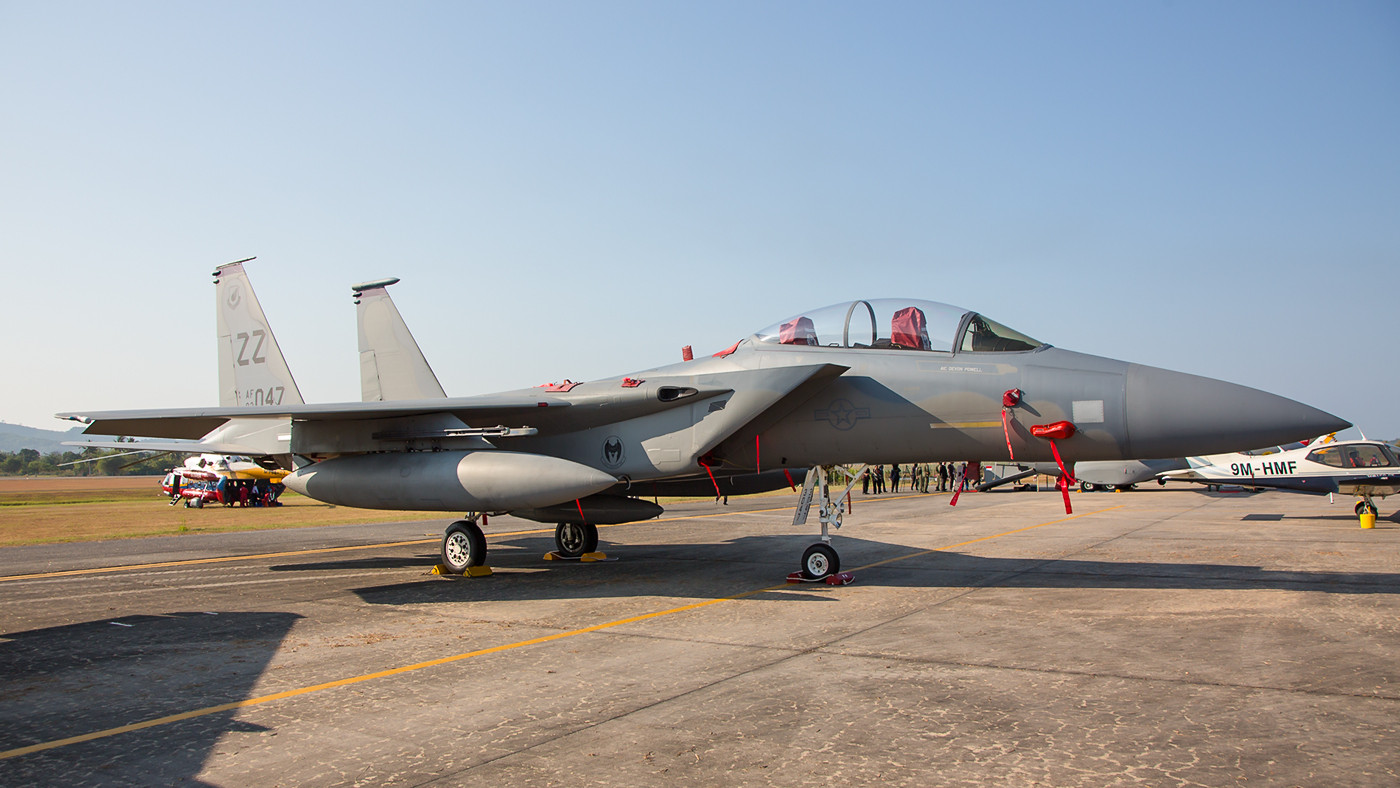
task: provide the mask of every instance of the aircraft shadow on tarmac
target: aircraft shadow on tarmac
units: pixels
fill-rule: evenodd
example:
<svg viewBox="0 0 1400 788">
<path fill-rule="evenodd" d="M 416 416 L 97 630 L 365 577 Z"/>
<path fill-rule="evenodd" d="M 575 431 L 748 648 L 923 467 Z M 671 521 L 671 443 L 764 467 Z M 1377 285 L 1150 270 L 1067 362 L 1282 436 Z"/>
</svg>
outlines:
<svg viewBox="0 0 1400 788">
<path fill-rule="evenodd" d="M 1358 520 L 1358 515 L 1349 513 L 1345 514 L 1303 515 L 1265 514 L 1246 514 L 1239 519 L 1246 521 L 1269 521 L 1283 523 L 1290 525 L 1300 525 L 1307 522 L 1349 523 L 1355 525 Z M 1376 523 L 1392 523 L 1400 525 L 1400 510 L 1391 515 L 1377 517 Z"/>
<path fill-rule="evenodd" d="M 383 605 L 639 596 L 715 598 L 780 584 L 792 567 L 778 561 L 795 557 L 810 538 L 797 536 L 751 536 L 717 544 L 635 544 L 603 549 L 619 561 L 596 564 L 542 561 L 550 542 L 537 539 L 493 542 L 489 562 L 499 572 L 491 578 L 437 578 L 351 589 L 366 603 Z M 920 548 L 843 537 L 837 541 L 844 569 L 854 570 L 859 584 L 887 587 L 952 588 L 979 587 L 1089 589 L 1299 590 L 1341 594 L 1400 594 L 1400 573 L 1356 573 L 1265 569 L 1255 566 L 1229 564 L 989 557 L 940 551 L 861 570 L 863 564 L 921 552 Z M 755 596 L 810 601 L 836 601 L 823 585 L 802 584 Z M 314 564 L 304 568 L 325 570 L 328 564 Z M 424 556 L 424 569 L 436 558 Z M 505 544 L 526 549 L 499 549 Z M 511 569 L 537 570 L 512 574 Z"/>
<path fill-rule="evenodd" d="M 170 715 L 246 699 L 300 615 L 284 612 L 183 612 L 157 616 L 139 615 L 5 634 L 0 640 L 0 751 L 101 731 Z M 181 722 L 19 756 L 0 763 L 0 781 L 5 784 L 52 785 L 87 783 L 134 785 L 193 784 L 214 746 L 227 732 L 263 730 L 234 720 L 235 711 L 224 711 Z"/>
<path fill-rule="evenodd" d="M 362 558 L 327 562 L 278 565 L 267 567 L 271 571 L 277 572 L 290 571 L 362 570 L 367 569 L 388 569 L 422 567 L 429 568 L 438 560 L 437 553 L 423 553 L 415 556 Z"/>
</svg>

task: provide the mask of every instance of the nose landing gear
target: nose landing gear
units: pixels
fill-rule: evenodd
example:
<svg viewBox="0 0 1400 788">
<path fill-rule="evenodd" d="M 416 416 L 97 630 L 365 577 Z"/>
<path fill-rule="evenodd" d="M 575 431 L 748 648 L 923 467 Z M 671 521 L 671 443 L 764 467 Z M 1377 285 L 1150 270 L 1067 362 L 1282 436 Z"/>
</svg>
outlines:
<svg viewBox="0 0 1400 788">
<path fill-rule="evenodd" d="M 806 524 L 814 496 L 818 501 L 818 510 L 821 527 L 821 542 L 809 546 L 803 553 L 800 571 L 788 575 L 789 582 L 809 582 L 824 581 L 832 585 L 845 585 L 854 579 L 852 575 L 840 572 L 840 558 L 836 550 L 831 546 L 830 527 L 840 529 L 845 505 L 853 488 L 867 471 L 869 466 L 863 465 L 853 473 L 843 468 L 838 468 L 850 480 L 844 490 L 833 500 L 828 482 L 828 468 L 821 466 L 812 467 L 807 474 L 794 518 L 794 526 Z"/>
<path fill-rule="evenodd" d="M 822 579 L 839 572 L 840 564 L 839 555 L 830 545 L 822 543 L 810 545 L 803 553 L 801 571 L 805 578 L 815 580 Z"/>
</svg>

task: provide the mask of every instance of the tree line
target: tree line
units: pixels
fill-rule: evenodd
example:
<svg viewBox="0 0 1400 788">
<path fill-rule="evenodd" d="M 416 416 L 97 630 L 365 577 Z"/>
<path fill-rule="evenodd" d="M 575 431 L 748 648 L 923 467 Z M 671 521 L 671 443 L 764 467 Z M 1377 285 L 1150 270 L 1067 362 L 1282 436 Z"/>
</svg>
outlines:
<svg viewBox="0 0 1400 788">
<path fill-rule="evenodd" d="M 166 452 L 149 455 L 134 455 L 111 449 L 88 448 L 78 452 L 73 451 L 42 453 L 33 449 L 22 449 L 17 452 L 0 452 L 0 476 L 118 476 L 161 475 L 171 467 L 182 463 L 185 455 L 172 455 Z"/>
</svg>

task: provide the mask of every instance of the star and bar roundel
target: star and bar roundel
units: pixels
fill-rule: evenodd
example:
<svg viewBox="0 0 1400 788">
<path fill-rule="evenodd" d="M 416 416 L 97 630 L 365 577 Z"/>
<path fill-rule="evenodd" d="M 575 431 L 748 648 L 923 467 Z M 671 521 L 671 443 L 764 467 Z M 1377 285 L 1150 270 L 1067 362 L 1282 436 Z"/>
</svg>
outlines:
<svg viewBox="0 0 1400 788">
<path fill-rule="evenodd" d="M 815 421 L 826 421 L 836 429 L 845 431 L 854 428 L 859 419 L 870 418 L 870 410 L 866 408 L 857 408 L 849 401 L 845 399 L 836 399 L 827 408 L 815 411 L 814 417 Z"/>
</svg>

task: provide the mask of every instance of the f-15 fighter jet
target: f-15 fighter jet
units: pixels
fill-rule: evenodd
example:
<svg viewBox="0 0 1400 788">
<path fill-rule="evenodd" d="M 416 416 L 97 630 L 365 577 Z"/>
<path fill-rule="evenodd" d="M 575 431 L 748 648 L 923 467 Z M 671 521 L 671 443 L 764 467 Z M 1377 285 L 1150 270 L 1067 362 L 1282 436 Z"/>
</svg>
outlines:
<svg viewBox="0 0 1400 788">
<path fill-rule="evenodd" d="M 291 426 L 289 434 L 265 450 L 296 470 L 284 480 L 289 488 L 327 503 L 368 508 L 463 512 L 443 536 L 443 563 L 454 572 L 485 563 L 487 545 L 477 522 L 483 512 L 548 513 L 577 509 L 579 528 L 555 534 L 560 551 L 576 555 L 596 544 L 598 524 L 651 519 L 658 510 L 636 494 L 725 476 L 810 468 L 798 519 L 803 522 L 814 489 L 820 497 L 822 541 L 805 550 L 801 567 L 810 578 L 840 570 L 827 525 L 840 525 L 841 507 L 825 485 L 827 466 L 950 460 L 1057 462 L 1202 455 L 1249 446 L 1274 445 L 1345 428 L 1348 423 L 1318 409 L 1272 394 L 1222 381 L 1058 349 L 967 309 L 914 299 L 856 300 L 793 316 L 752 334 L 712 356 L 586 383 L 566 382 L 490 395 L 314 405 L 279 403 L 275 381 L 261 394 L 264 405 L 229 407 L 59 414 L 89 423 L 85 433 L 197 440 L 236 420 L 262 419 Z M 231 345 L 225 352 L 258 365 L 260 356 Z"/>
</svg>

